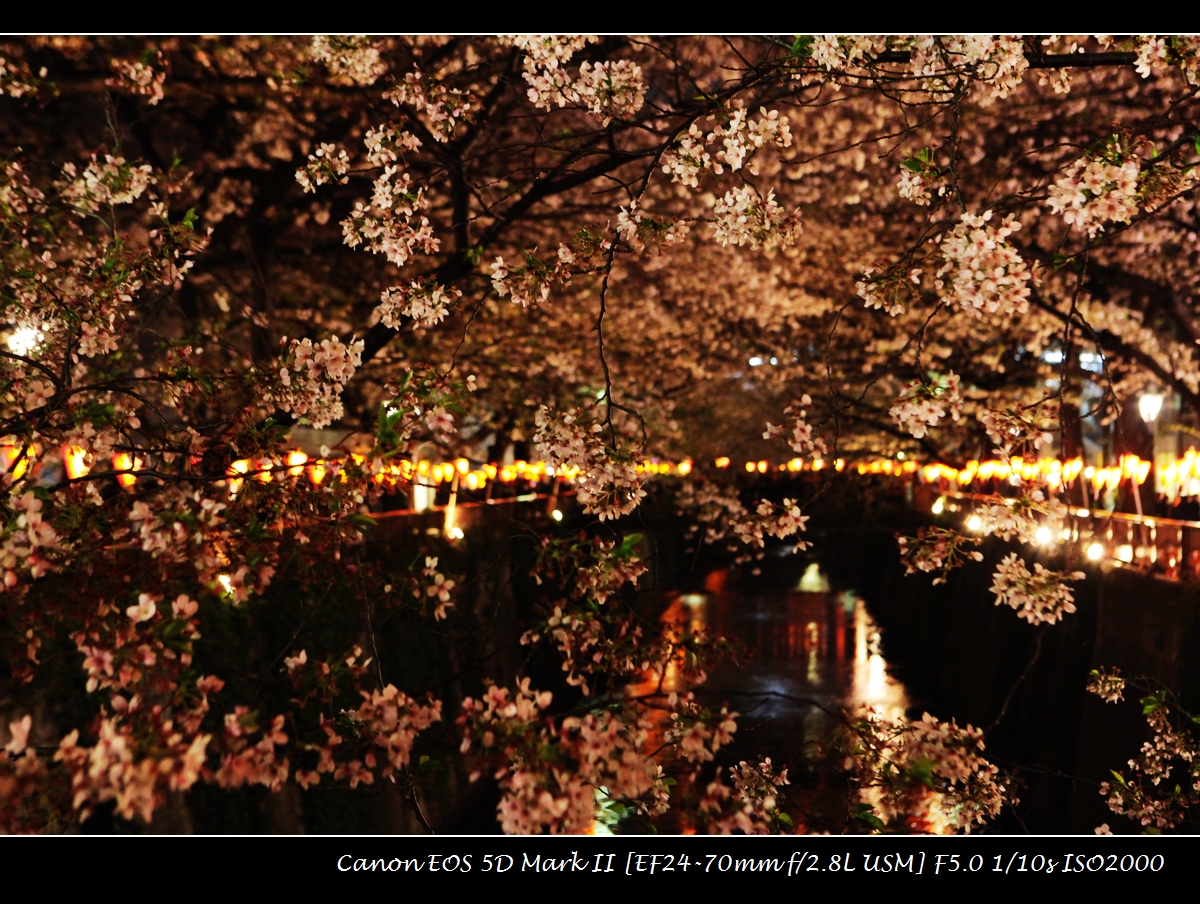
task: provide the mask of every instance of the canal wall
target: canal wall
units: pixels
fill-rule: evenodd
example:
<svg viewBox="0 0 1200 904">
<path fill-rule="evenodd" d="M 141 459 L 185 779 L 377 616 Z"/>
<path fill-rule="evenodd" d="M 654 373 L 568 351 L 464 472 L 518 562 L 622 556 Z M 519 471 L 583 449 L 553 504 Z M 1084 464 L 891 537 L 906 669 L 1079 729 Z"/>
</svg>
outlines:
<svg viewBox="0 0 1200 904">
<path fill-rule="evenodd" d="M 1031 626 L 1009 608 L 997 606 L 989 589 L 996 563 L 1017 546 L 993 540 L 983 544 L 984 560 L 953 571 L 945 584 L 933 585 L 930 575 L 904 575 L 893 534 L 880 531 L 827 545 L 836 582 L 859 589 L 883 632 L 884 655 L 919 709 L 988 729 L 986 740 L 989 759 L 1022 775 L 1021 801 L 995 824 L 1003 832 L 1088 833 L 1103 822 L 1130 832 L 1141 828 L 1112 814 L 1102 802 L 1097 787 L 1136 753 L 1149 734 L 1136 699 L 1109 705 L 1084 690 L 1089 669 L 1118 667 L 1125 676 L 1148 676 L 1177 692 L 1188 709 L 1200 712 L 1200 585 L 1165 580 L 1110 564 L 1085 567 L 1086 579 L 1075 584 L 1076 610 L 1056 625 Z M 1062 567 L 1063 563 L 1042 558 L 1047 567 Z"/>
</svg>

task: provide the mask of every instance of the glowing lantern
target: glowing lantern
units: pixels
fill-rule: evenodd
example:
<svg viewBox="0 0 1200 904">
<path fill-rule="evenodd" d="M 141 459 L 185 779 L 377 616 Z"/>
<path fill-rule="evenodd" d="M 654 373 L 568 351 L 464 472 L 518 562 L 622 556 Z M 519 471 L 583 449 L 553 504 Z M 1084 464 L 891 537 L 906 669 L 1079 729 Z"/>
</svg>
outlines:
<svg viewBox="0 0 1200 904">
<path fill-rule="evenodd" d="M 228 484 L 231 496 L 236 496 L 240 491 L 242 487 L 244 478 L 236 475 L 244 475 L 249 471 L 250 463 L 248 459 L 234 461 L 227 470 Z"/>
<path fill-rule="evenodd" d="M 62 447 L 62 456 L 66 473 L 69 479 L 75 480 L 87 475 L 91 468 L 86 463 L 87 452 L 82 447 L 76 446 Z"/>
<path fill-rule="evenodd" d="M 137 479 L 132 472 L 141 469 L 142 465 L 141 459 L 136 458 L 127 452 L 115 452 L 112 457 L 113 471 L 122 472 L 117 474 L 117 482 L 124 488 L 131 488 Z"/>
<path fill-rule="evenodd" d="M 288 472 L 292 477 L 299 477 L 302 473 L 304 469 L 303 467 L 308 460 L 307 454 L 302 451 L 293 451 L 288 454 L 287 459 L 287 463 L 289 467 Z"/>
</svg>

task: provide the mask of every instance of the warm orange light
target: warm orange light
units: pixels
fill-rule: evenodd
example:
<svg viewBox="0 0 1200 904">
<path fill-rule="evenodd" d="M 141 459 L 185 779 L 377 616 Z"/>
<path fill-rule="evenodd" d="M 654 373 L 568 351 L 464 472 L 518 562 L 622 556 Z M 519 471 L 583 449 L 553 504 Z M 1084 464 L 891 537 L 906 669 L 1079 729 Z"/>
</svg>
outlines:
<svg viewBox="0 0 1200 904">
<path fill-rule="evenodd" d="M 470 469 L 470 463 L 467 459 L 459 457 L 461 458 L 456 459 L 454 463 L 455 468 L 460 475 L 466 475 Z"/>
<path fill-rule="evenodd" d="M 731 462 L 729 457 L 722 456 L 715 460 L 715 466 L 720 469 L 728 468 Z"/>
<path fill-rule="evenodd" d="M 136 483 L 136 478 L 132 472 L 142 468 L 142 460 L 127 452 L 115 452 L 112 457 L 113 471 L 122 472 L 117 474 L 117 480 L 120 486 L 127 488 L 131 487 Z"/>
<path fill-rule="evenodd" d="M 747 461 L 745 467 L 746 471 L 749 473 L 753 473 L 756 469 L 757 466 L 755 462 Z"/>
<path fill-rule="evenodd" d="M 232 462 L 227 470 L 228 484 L 231 496 L 236 496 L 241 489 L 243 484 L 243 478 L 236 475 L 245 475 L 249 470 L 250 464 L 249 460 L 243 459 Z"/>
<path fill-rule="evenodd" d="M 87 475 L 91 468 L 86 462 L 87 455 L 86 450 L 78 446 L 62 447 L 62 456 L 66 473 L 69 479 L 74 480 Z"/>
<path fill-rule="evenodd" d="M 687 476 L 691 471 L 693 467 L 693 463 L 691 459 L 686 459 L 678 464 L 677 472 L 682 476 Z"/>
<path fill-rule="evenodd" d="M 826 466 L 824 460 L 818 458 L 813 460 L 812 465 L 812 470 L 817 471 L 822 469 Z M 890 466 L 891 462 L 890 461 L 886 463 Z"/>
<path fill-rule="evenodd" d="M 30 459 L 37 454 L 35 449 L 31 449 L 22 457 L 22 448 L 15 446 L 2 446 L 0 450 L 0 463 L 2 467 L 0 473 L 6 473 L 11 467 L 13 480 L 19 480 L 27 470 Z"/>
<path fill-rule="evenodd" d="M 257 460 L 256 467 L 256 472 L 253 478 L 264 483 L 271 482 L 272 478 L 272 469 L 275 463 L 269 459 L 264 458 Z"/>
<path fill-rule="evenodd" d="M 844 459 L 839 458 L 835 460 L 834 466 L 836 471 L 840 472 L 844 470 L 846 463 Z M 914 465 L 915 470 L 915 462 Z"/>
<path fill-rule="evenodd" d="M 309 479 L 314 486 L 319 486 L 325 478 L 326 472 L 325 462 L 317 460 L 308 465 L 307 472 Z"/>
<path fill-rule="evenodd" d="M 294 477 L 299 477 L 302 473 L 304 469 L 303 467 L 308 460 L 308 456 L 302 451 L 297 450 L 289 453 L 287 457 L 287 463 L 289 467 L 288 473 Z"/>
</svg>

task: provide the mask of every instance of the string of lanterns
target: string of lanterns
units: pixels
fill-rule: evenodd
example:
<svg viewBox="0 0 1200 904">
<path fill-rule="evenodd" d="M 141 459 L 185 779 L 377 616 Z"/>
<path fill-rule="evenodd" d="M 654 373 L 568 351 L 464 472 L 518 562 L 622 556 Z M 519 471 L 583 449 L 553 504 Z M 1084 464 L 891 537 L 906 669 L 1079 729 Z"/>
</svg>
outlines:
<svg viewBox="0 0 1200 904">
<path fill-rule="evenodd" d="M 989 482 L 1041 482 L 1058 491 L 1078 481 L 1095 495 L 1116 489 L 1126 479 L 1136 488 L 1147 482 L 1152 463 L 1133 455 L 1122 455 L 1115 466 L 1101 467 L 1086 465 L 1080 457 L 1064 460 L 1054 458 L 970 460 L 960 469 L 940 462 L 922 464 L 910 459 L 877 459 L 849 464 L 845 459 L 795 458 L 776 464 L 763 460 L 744 462 L 745 472 L 753 474 L 832 470 L 841 473 L 849 467 L 859 474 L 917 476 L 925 483 L 965 488 Z M 379 465 L 372 478 L 385 487 L 412 482 L 429 487 L 452 483 L 469 490 L 482 489 L 490 483 L 539 482 L 549 479 L 571 483 L 578 475 L 578 468 L 552 466 L 543 461 L 515 461 L 509 464 L 478 464 L 461 457 L 448 462 L 390 460 Z M 289 452 L 283 461 L 241 459 L 230 464 L 225 473 L 231 493 L 237 494 L 246 478 L 268 483 L 285 475 L 295 477 L 306 476 L 313 486 L 320 486 L 329 476 L 339 474 L 346 459 L 313 459 L 301 450 Z M 1168 497 L 1200 495 L 1200 453 L 1191 448 L 1184 456 L 1161 466 L 1157 481 Z M 0 446 L 0 474 L 12 470 L 12 478 L 19 479 L 43 451 L 37 444 L 25 450 L 11 445 Z M 122 487 L 131 488 L 147 462 L 127 451 L 112 454 L 112 473 Z M 638 474 L 689 476 L 696 465 L 688 457 L 678 462 L 647 458 L 636 466 Z M 65 473 L 72 481 L 88 475 L 93 468 L 83 447 L 71 446 L 60 449 Z M 723 455 L 713 462 L 718 470 L 732 467 L 732 458 Z M 356 452 L 346 456 L 360 466 L 366 459 Z"/>
</svg>

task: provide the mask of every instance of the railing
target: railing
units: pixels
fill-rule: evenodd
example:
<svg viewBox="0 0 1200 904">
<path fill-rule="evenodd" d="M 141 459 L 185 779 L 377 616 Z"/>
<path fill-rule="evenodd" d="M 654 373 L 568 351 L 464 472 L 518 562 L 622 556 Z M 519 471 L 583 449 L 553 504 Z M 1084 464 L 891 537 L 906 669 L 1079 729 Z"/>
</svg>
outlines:
<svg viewBox="0 0 1200 904">
<path fill-rule="evenodd" d="M 1068 543 L 1076 544 L 1084 558 L 1118 567 L 1131 568 L 1168 580 L 1179 581 L 1200 580 L 1200 522 L 1179 520 L 1076 507 L 1072 507 L 1064 521 L 1043 523 L 1044 533 L 1039 530 L 1039 544 L 1046 547 Z M 972 494 L 947 493 L 941 496 L 944 509 L 962 512 L 964 523 L 970 520 L 975 503 L 995 503 L 995 498 Z"/>
</svg>

